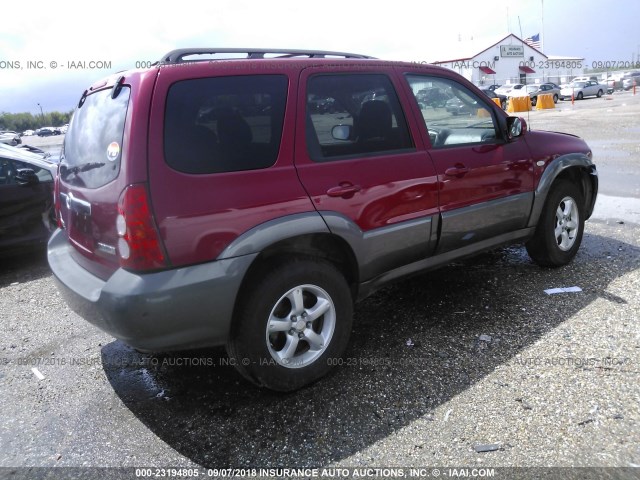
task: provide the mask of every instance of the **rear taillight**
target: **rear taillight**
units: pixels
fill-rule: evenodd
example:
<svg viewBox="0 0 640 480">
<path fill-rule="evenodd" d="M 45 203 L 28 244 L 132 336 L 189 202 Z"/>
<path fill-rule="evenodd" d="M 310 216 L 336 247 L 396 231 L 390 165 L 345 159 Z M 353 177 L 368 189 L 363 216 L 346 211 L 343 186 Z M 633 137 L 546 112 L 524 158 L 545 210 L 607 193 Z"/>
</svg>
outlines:
<svg viewBox="0 0 640 480">
<path fill-rule="evenodd" d="M 159 235 L 152 216 L 147 191 L 144 185 L 138 184 L 126 187 L 119 200 L 116 224 L 118 236 L 118 243 L 117 248 L 121 267 L 137 271 L 145 271 L 165 268 L 167 263 Z"/>
<path fill-rule="evenodd" d="M 54 207 L 55 217 L 58 228 L 64 229 L 64 223 L 62 219 L 60 199 L 60 184 L 59 167 L 54 179 L 54 194 L 53 192 L 54 197 L 53 202 L 54 200 Z"/>
</svg>

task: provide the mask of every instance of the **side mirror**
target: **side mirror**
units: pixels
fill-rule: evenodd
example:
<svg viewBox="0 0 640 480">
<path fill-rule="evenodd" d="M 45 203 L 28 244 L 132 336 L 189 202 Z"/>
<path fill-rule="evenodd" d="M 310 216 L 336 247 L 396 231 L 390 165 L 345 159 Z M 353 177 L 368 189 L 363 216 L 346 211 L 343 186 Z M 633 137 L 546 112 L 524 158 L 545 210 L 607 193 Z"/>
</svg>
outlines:
<svg viewBox="0 0 640 480">
<path fill-rule="evenodd" d="M 337 140 L 341 140 L 345 141 L 350 139 L 352 135 L 352 125 L 337 125 L 332 128 L 331 132 L 333 138 Z"/>
<path fill-rule="evenodd" d="M 16 183 L 21 186 L 26 186 L 35 185 L 39 183 L 39 179 L 34 170 L 29 168 L 16 169 L 15 179 Z"/>
<path fill-rule="evenodd" d="M 526 122 L 523 118 L 517 117 L 508 117 L 507 122 L 507 130 L 508 136 L 510 140 L 517 137 L 522 136 L 526 131 L 527 127 Z"/>
</svg>

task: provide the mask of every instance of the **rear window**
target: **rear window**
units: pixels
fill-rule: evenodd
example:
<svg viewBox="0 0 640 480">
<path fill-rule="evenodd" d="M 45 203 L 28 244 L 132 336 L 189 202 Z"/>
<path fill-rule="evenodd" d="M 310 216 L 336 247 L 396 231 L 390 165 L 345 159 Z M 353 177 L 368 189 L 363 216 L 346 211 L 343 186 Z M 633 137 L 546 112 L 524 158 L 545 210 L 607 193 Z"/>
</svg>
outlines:
<svg viewBox="0 0 640 480">
<path fill-rule="evenodd" d="M 116 98 L 112 98 L 112 89 L 99 91 L 87 96 L 81 106 L 76 109 L 65 138 L 60 168 L 61 179 L 71 185 L 93 189 L 100 187 L 114 180 L 118 175 L 120 168 L 124 127 L 130 95 L 130 89 L 125 86 L 120 91 Z"/>
<path fill-rule="evenodd" d="M 164 147 L 165 160 L 170 167 L 181 172 L 196 174 L 203 174 L 267 168 L 275 163 L 278 154 L 282 132 L 288 82 L 287 77 L 280 75 L 253 75 L 196 79 L 178 82 L 170 87 L 165 110 Z"/>
</svg>

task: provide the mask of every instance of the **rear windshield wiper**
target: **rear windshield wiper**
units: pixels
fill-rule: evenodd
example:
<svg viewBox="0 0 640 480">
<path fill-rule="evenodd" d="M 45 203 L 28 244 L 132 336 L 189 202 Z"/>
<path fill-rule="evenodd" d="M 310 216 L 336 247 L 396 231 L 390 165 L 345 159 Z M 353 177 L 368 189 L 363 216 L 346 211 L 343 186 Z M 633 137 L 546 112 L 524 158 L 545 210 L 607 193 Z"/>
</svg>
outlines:
<svg viewBox="0 0 640 480">
<path fill-rule="evenodd" d="M 106 164 L 102 162 L 88 162 L 83 164 L 71 167 L 66 164 L 62 164 L 60 167 L 61 176 L 67 177 L 70 175 L 77 175 L 80 173 L 86 172 L 94 169 L 99 168 Z"/>
</svg>

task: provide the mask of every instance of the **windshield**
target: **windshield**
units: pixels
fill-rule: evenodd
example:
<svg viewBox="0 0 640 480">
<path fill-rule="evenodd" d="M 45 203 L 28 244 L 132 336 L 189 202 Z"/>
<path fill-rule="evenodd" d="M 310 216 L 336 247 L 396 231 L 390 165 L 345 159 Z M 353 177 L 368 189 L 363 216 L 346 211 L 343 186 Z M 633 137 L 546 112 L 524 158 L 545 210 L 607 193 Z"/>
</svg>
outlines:
<svg viewBox="0 0 640 480">
<path fill-rule="evenodd" d="M 123 138 L 124 126 L 130 94 L 130 88 L 124 87 L 116 97 L 112 99 L 112 89 L 103 90 L 87 96 L 84 102 L 75 111 L 64 142 L 60 171 L 61 179 L 69 184 L 93 189 L 103 186 L 116 178 L 119 173 Z"/>
</svg>

